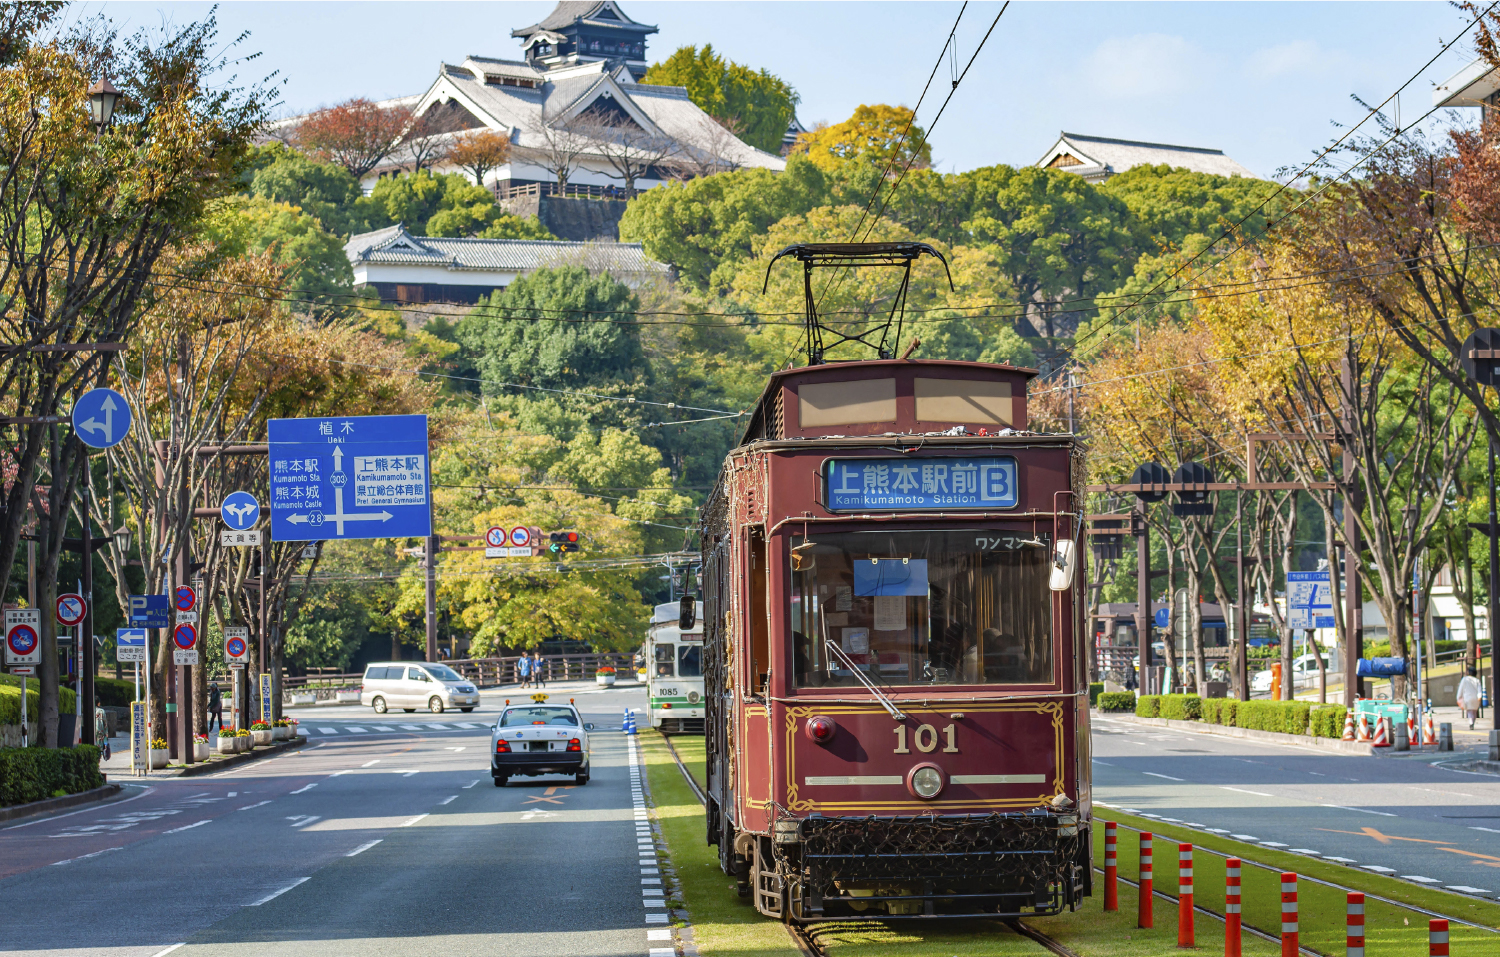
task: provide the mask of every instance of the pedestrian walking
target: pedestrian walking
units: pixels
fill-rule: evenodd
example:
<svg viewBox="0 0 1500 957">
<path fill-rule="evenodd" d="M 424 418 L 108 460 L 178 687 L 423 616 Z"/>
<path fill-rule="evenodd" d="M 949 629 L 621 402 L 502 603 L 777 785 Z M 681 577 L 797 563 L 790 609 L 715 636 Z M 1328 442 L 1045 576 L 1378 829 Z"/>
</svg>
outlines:
<svg viewBox="0 0 1500 957">
<path fill-rule="evenodd" d="M 222 729 L 222 715 L 223 705 L 221 692 L 216 682 L 210 682 L 208 688 L 207 716 L 206 733 L 210 735 L 214 734 L 217 729 Z"/>
<path fill-rule="evenodd" d="M 545 682 L 543 676 L 543 663 L 539 652 L 532 652 L 532 670 L 535 686 L 539 688 L 545 687 Z"/>
<path fill-rule="evenodd" d="M 531 664 L 531 659 L 529 654 L 523 652 L 518 661 L 516 667 L 517 674 L 520 681 L 520 688 L 524 689 L 530 686 Z"/>
<path fill-rule="evenodd" d="M 1474 729 L 1480 706 L 1481 692 L 1481 686 L 1473 667 L 1469 667 L 1464 677 L 1460 679 L 1456 695 L 1458 706 L 1467 717 L 1470 731 Z"/>
</svg>

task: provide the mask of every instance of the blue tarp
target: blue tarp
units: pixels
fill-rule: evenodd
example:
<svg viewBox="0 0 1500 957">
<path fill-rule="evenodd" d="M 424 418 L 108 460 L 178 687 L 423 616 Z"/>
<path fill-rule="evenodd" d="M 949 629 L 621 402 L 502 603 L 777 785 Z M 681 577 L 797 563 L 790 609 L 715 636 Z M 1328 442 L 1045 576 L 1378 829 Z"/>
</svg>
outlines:
<svg viewBox="0 0 1500 957">
<path fill-rule="evenodd" d="M 1405 659 L 1397 657 L 1383 657 L 1370 659 L 1360 659 L 1357 668 L 1357 676 L 1362 677 L 1388 677 L 1406 674 Z"/>
<path fill-rule="evenodd" d="M 859 596 L 905 596 L 928 597 L 928 561 L 924 559 L 862 559 L 854 561 L 854 595 Z"/>
</svg>

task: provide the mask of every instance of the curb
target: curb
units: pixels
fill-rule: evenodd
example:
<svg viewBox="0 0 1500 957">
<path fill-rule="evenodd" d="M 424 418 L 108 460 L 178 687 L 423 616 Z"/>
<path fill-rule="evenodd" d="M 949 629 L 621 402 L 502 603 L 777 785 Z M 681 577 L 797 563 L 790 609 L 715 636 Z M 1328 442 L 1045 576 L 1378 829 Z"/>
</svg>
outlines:
<svg viewBox="0 0 1500 957">
<path fill-rule="evenodd" d="M 65 809 L 79 805 L 107 800 L 121 792 L 123 786 L 114 782 L 79 793 L 22 804 L 0 809 L 0 822 L 6 822 Z"/>
<path fill-rule="evenodd" d="M 206 762 L 197 762 L 192 765 L 175 769 L 160 769 L 151 771 L 150 777 L 189 777 L 209 774 L 296 748 L 309 741 L 306 736 L 300 735 L 295 739 L 257 748 L 248 752 L 242 752 L 216 760 L 212 758 Z"/>
<path fill-rule="evenodd" d="M 1363 756 L 1381 756 L 1378 752 L 1391 749 L 1376 749 L 1365 743 L 1278 732 L 1270 732 L 1211 724 L 1202 722 L 1155 718 L 1143 718 L 1127 713 L 1101 713 L 1099 717 L 1145 726 L 1165 728 L 1178 731 L 1237 738 L 1275 743 L 1308 746 Z"/>
</svg>

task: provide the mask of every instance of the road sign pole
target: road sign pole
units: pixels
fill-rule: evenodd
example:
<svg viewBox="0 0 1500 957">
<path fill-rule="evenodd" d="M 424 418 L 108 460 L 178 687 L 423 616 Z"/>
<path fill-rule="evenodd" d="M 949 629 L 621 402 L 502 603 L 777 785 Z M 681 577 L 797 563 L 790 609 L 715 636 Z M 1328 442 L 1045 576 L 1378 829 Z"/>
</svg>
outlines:
<svg viewBox="0 0 1500 957">
<path fill-rule="evenodd" d="M 434 662 L 438 660 L 437 649 L 435 570 L 438 536 L 434 534 L 426 536 L 425 601 L 425 635 L 426 643 L 425 656 L 427 661 Z"/>
<path fill-rule="evenodd" d="M 1491 643 L 1491 673 L 1490 701 L 1494 728 L 1500 728 L 1500 689 L 1500 644 L 1496 638 L 1496 623 L 1500 616 L 1500 582 L 1500 525 L 1497 525 L 1496 480 L 1496 452 L 1494 439 L 1487 441 L 1488 449 L 1488 479 L 1489 583 L 1487 609 L 1487 630 Z"/>
<path fill-rule="evenodd" d="M 91 485 L 91 470 L 85 460 L 82 519 L 81 523 L 82 567 L 80 590 L 85 602 L 84 617 L 79 627 L 79 669 L 78 698 L 80 717 L 80 742 L 97 745 L 94 734 L 94 717 L 96 709 L 95 682 L 97 647 L 93 640 L 93 544 L 90 513 Z M 84 722 L 81 716 L 88 716 Z"/>
</svg>

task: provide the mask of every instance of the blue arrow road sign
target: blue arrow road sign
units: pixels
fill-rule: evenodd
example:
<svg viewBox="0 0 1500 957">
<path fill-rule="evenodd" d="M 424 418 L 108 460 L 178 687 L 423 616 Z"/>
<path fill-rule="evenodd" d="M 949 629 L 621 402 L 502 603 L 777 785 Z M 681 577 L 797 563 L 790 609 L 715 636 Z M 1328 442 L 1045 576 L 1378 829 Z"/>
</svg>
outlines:
<svg viewBox="0 0 1500 957">
<path fill-rule="evenodd" d="M 110 448 L 122 441 L 132 425 L 131 413 L 128 405 L 121 394 L 110 388 L 96 388 L 87 392 L 76 401 L 72 414 L 72 424 L 75 435 L 86 445 L 96 448 Z"/>
<path fill-rule="evenodd" d="M 276 541 L 307 541 L 429 536 L 431 530 L 428 473 L 428 429 L 425 415 L 271 419 L 268 424 L 270 471 L 271 538 Z"/>
<path fill-rule="evenodd" d="M 221 505 L 221 516 L 225 524 L 235 531 L 247 530 L 253 527 L 260 517 L 260 506 L 253 494 L 243 491 L 235 491 L 226 496 Z"/>
<path fill-rule="evenodd" d="M 167 595 L 130 595 L 130 622 L 135 626 L 149 628 L 165 628 L 171 625 L 171 605 Z"/>
</svg>

